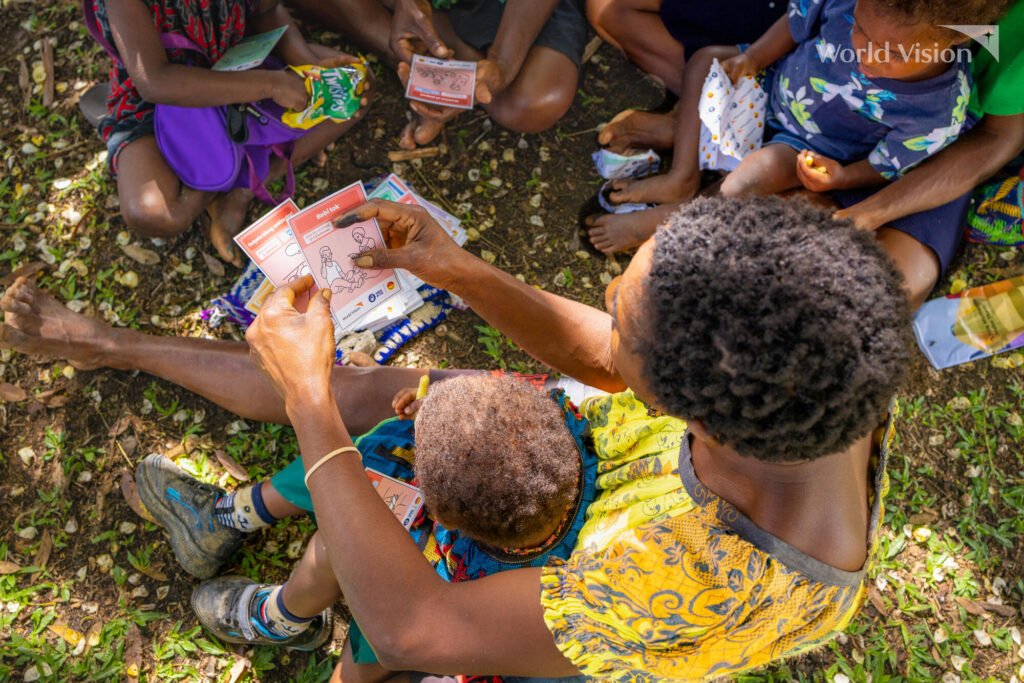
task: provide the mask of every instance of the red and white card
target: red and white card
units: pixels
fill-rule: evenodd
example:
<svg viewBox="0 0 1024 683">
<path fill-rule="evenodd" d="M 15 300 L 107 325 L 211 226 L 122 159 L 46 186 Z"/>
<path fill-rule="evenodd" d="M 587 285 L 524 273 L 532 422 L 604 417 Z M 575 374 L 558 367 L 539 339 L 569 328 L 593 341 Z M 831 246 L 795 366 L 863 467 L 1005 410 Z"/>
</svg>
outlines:
<svg viewBox="0 0 1024 683">
<path fill-rule="evenodd" d="M 288 218 L 301 211 L 291 199 L 287 199 L 233 238 L 238 245 L 264 274 L 275 288 L 287 285 L 305 275 L 310 274 L 310 270 L 288 223 Z M 296 301 L 296 307 L 300 310 L 304 310 L 314 289 Z M 264 292 L 260 304 L 270 292 Z"/>
<path fill-rule="evenodd" d="M 376 306 L 402 291 L 402 285 L 393 269 L 364 270 L 355 266 L 354 261 L 361 253 L 384 246 L 383 236 L 375 219 L 360 222 L 344 228 L 335 228 L 333 222 L 350 210 L 366 202 L 367 197 L 361 182 L 357 182 L 313 204 L 288 218 L 288 223 L 308 264 L 315 282 L 321 288 L 328 288 L 332 290 L 331 309 L 337 327 L 342 333 L 358 329 L 360 321 Z"/>
<path fill-rule="evenodd" d="M 406 98 L 440 106 L 467 109 L 473 109 L 476 78 L 477 63 L 452 60 L 443 60 L 421 55 L 414 55 L 410 70 L 410 75 L 406 91 Z"/>
</svg>

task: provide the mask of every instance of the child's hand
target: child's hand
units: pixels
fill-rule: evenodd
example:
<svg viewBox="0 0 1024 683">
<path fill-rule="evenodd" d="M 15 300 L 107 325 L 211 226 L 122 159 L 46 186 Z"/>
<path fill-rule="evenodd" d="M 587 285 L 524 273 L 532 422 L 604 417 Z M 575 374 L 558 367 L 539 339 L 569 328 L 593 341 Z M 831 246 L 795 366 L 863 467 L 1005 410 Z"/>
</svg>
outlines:
<svg viewBox="0 0 1024 683">
<path fill-rule="evenodd" d="M 274 102 L 288 110 L 299 112 L 305 109 L 308 103 L 308 94 L 306 90 L 304 80 L 289 70 L 282 70 L 278 71 L 268 71 L 267 73 L 271 80 L 271 98 Z"/>
<path fill-rule="evenodd" d="M 392 405 L 397 417 L 401 420 L 409 420 L 414 418 L 419 409 L 422 401 L 416 399 L 418 388 L 416 387 L 401 389 L 393 399 Z"/>
<path fill-rule="evenodd" d="M 756 76 L 760 69 L 751 57 L 745 51 L 736 56 L 728 59 L 721 63 L 722 68 L 729 77 L 732 83 L 735 84 L 741 79 L 748 76 Z"/>
<path fill-rule="evenodd" d="M 813 192 L 825 192 L 843 189 L 843 175 L 844 167 L 836 161 L 805 149 L 797 157 L 796 161 L 798 177 L 805 188 Z"/>
</svg>

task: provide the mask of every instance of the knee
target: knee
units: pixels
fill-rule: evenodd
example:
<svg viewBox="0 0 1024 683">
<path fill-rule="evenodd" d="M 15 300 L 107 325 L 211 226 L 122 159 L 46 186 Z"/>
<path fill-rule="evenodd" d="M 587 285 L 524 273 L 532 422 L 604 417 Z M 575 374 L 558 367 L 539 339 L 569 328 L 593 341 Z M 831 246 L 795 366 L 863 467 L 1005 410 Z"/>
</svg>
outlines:
<svg viewBox="0 0 1024 683">
<path fill-rule="evenodd" d="M 749 174 L 741 173 L 734 171 L 725 176 L 720 189 L 720 192 L 723 196 L 735 198 L 758 194 L 757 189 L 757 185 Z"/>
<path fill-rule="evenodd" d="M 586 7 L 586 13 L 589 22 L 596 32 L 604 39 L 620 45 L 623 26 L 631 9 L 627 0 L 587 0 Z"/>
<path fill-rule="evenodd" d="M 489 108 L 489 113 L 494 121 L 504 128 L 519 133 L 539 133 L 547 130 L 556 124 L 568 112 L 575 96 L 575 83 L 571 86 L 565 85 L 526 95 L 517 87 L 514 92 L 510 92 Z"/>
<path fill-rule="evenodd" d="M 937 284 L 940 274 L 940 267 L 934 255 L 929 253 L 924 257 L 916 259 L 909 263 L 897 263 L 898 269 L 903 273 L 905 290 L 912 310 L 916 311 L 927 299 Z"/>
<path fill-rule="evenodd" d="M 164 197 L 156 192 L 141 192 L 138 196 L 130 198 L 122 198 L 121 213 L 128 229 L 139 236 L 151 238 L 155 237 L 166 238 L 176 236 L 186 231 L 192 222 L 176 216 Z"/>
</svg>

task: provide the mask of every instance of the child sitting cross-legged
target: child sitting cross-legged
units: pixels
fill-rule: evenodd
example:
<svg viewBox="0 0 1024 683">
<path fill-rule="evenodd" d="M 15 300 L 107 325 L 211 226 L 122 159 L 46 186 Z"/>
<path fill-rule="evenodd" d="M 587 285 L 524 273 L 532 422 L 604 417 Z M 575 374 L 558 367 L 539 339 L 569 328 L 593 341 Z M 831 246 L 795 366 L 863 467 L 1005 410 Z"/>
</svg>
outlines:
<svg viewBox="0 0 1024 683">
<path fill-rule="evenodd" d="M 692 199 L 701 190 L 699 100 L 714 59 L 733 82 L 765 72 L 762 81 L 768 95 L 763 148 L 748 154 L 720 186 L 726 196 L 767 195 L 803 188 L 818 193 L 872 188 L 897 178 L 953 142 L 974 123 L 966 112 L 972 92 L 970 38 L 946 25 L 995 23 L 1011 4 L 1011 0 L 980 0 L 929 2 L 922 0 L 790 0 L 788 13 L 750 47 L 714 46 L 698 50 L 685 66 L 675 134 L 673 163 L 669 172 L 642 180 L 616 180 L 608 199 L 615 204 L 637 203 L 674 204 Z M 670 207 L 660 207 L 643 213 L 591 217 L 589 235 L 596 248 L 609 253 L 635 247 L 650 237 Z M 928 245 L 929 236 L 911 235 Z"/>
<path fill-rule="evenodd" d="M 485 374 L 464 374 L 434 384 L 424 400 L 416 402 L 416 388 L 400 391 L 394 402 L 397 415 L 356 440 L 366 468 L 419 487 L 426 510 L 412 522 L 409 533 L 445 580 L 455 582 L 479 578 L 508 569 L 544 565 L 550 557 L 569 557 L 595 492 L 596 460 L 589 443 L 586 423 L 561 391 L 543 392 L 525 381 Z M 192 605 L 200 621 L 223 641 L 312 649 L 324 643 L 331 634 L 331 607 L 342 596 L 318 533 L 284 585 L 261 584 L 240 576 L 225 576 L 202 583 L 193 594 Z M 198 483 L 161 456 L 149 456 L 139 467 L 136 474 L 141 497 L 157 520 L 171 531 L 176 554 L 182 559 L 181 526 L 152 491 L 197 489 Z M 311 509 L 294 489 L 303 488 L 301 460 L 275 477 L 273 481 L 230 494 L 219 508 L 232 516 L 252 518 L 240 526 L 248 530 L 265 525 L 264 497 L 279 494 L 300 507 Z M 353 623 L 343 661 L 344 681 L 382 680 L 389 677 Z M 358 524 L 358 520 L 320 520 L 318 524 Z"/>
</svg>

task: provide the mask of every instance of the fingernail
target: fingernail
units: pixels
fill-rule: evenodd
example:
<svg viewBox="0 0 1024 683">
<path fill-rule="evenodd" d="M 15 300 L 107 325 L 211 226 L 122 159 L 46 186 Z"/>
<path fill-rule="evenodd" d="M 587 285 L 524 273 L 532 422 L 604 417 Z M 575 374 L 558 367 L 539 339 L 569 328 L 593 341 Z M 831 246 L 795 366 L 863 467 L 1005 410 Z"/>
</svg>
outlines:
<svg viewBox="0 0 1024 683">
<path fill-rule="evenodd" d="M 337 219 L 334 223 L 335 228 L 344 228 L 349 227 L 360 221 L 359 217 L 354 214 L 349 214 Z"/>
<path fill-rule="evenodd" d="M 354 260 L 355 265 L 361 268 L 373 267 L 374 261 L 372 257 L 368 256 L 363 256 Z"/>
<path fill-rule="evenodd" d="M 320 291 L 321 295 L 325 300 L 330 301 L 332 295 L 332 291 L 329 289 L 321 289 Z"/>
</svg>

